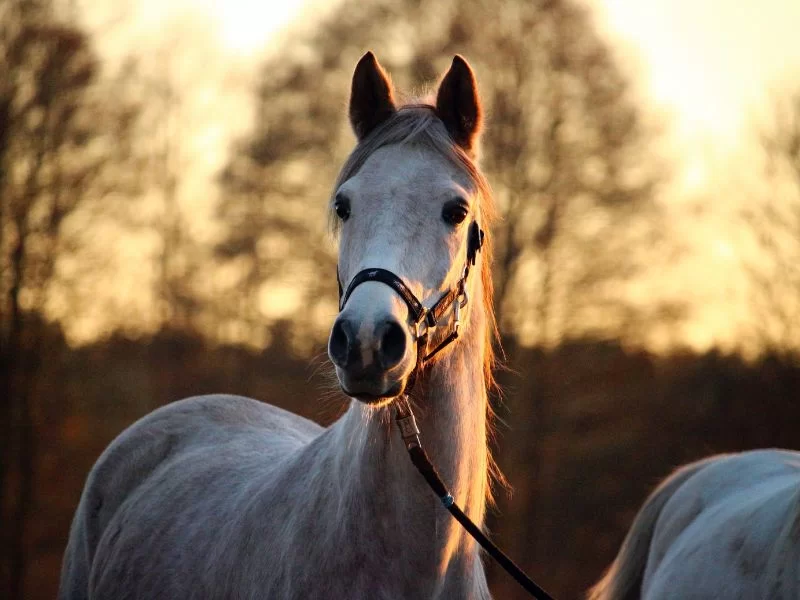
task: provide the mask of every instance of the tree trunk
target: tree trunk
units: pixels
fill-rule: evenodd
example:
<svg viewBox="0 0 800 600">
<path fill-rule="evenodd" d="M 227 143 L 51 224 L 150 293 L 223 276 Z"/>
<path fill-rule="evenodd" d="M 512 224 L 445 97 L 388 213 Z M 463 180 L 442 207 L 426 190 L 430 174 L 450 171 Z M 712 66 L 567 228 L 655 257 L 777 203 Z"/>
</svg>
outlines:
<svg viewBox="0 0 800 600">
<path fill-rule="evenodd" d="M 9 524 L 4 546 L 7 553 L 5 562 L 8 570 L 8 588 L 11 600 L 22 599 L 23 576 L 25 567 L 24 538 L 25 524 L 17 519 L 24 516 L 24 502 L 29 499 L 30 491 L 25 489 L 30 483 L 29 475 L 31 470 L 23 457 L 26 443 L 30 443 L 30 431 L 25 431 L 30 421 L 30 413 L 23 390 L 25 386 L 24 365 L 23 317 L 19 301 L 22 278 L 22 270 L 25 258 L 25 235 L 20 223 L 19 235 L 11 256 L 11 272 L 12 280 L 9 292 L 9 317 L 7 345 L 5 382 L 7 395 L 4 410 L 8 431 L 4 446 L 3 503 L 8 512 L 3 521 Z M 11 497 L 9 485 L 15 464 L 18 470 L 16 499 Z"/>
<path fill-rule="evenodd" d="M 24 377 L 25 381 L 17 393 L 16 402 L 18 409 L 14 425 L 18 442 L 16 461 L 18 472 L 18 488 L 17 499 L 10 523 L 11 538 L 9 547 L 10 561 L 10 600 L 25 600 L 25 576 L 27 569 L 27 550 L 26 537 L 28 518 L 33 500 L 34 469 L 36 453 L 33 416 L 30 404 L 29 382 L 31 378 Z"/>
</svg>

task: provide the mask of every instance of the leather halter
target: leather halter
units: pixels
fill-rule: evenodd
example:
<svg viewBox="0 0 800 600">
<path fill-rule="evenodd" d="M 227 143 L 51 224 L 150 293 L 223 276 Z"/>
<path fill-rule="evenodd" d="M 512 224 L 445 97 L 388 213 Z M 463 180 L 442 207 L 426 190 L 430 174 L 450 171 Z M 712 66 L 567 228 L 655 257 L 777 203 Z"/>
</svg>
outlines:
<svg viewBox="0 0 800 600">
<path fill-rule="evenodd" d="M 475 265 L 478 253 L 484 244 L 484 232 L 474 220 L 469 227 L 467 245 L 467 258 L 463 274 L 457 283 L 442 295 L 431 308 L 426 309 L 400 277 L 388 270 L 381 268 L 369 268 L 359 271 L 348 284 L 347 289 L 343 291 L 337 268 L 337 280 L 339 287 L 339 311 L 343 310 L 347 301 L 355 289 L 363 283 L 372 281 L 382 283 L 392 288 L 400 297 L 408 307 L 410 320 L 411 332 L 417 347 L 417 360 L 415 368 L 408 380 L 406 391 L 410 391 L 416 380 L 417 372 L 432 358 L 443 349 L 458 338 L 460 325 L 460 310 L 465 307 L 469 299 L 466 289 L 466 283 L 471 267 Z M 429 353 L 428 348 L 430 332 L 437 327 L 439 320 L 454 303 L 454 316 L 451 333 Z"/>
</svg>

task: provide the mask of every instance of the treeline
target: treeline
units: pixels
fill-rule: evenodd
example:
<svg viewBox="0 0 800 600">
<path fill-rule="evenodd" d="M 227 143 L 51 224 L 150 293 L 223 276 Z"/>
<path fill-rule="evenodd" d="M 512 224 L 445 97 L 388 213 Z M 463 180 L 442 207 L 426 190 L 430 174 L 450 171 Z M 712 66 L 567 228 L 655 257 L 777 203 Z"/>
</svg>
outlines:
<svg viewBox="0 0 800 600">
<path fill-rule="evenodd" d="M 490 529 L 515 558 L 560 597 L 577 598 L 611 561 L 634 513 L 654 484 L 676 465 L 710 453 L 765 446 L 800 447 L 795 401 L 800 395 L 800 368 L 768 357 L 752 364 L 735 355 L 682 353 L 665 356 L 628 350 L 613 342 L 578 339 L 550 351 L 511 347 L 507 370 L 501 373 L 505 398 L 497 402 L 500 418 L 514 427 L 499 425 L 495 453 L 514 490 L 510 496 L 500 492 L 498 509 L 489 522 Z M 219 392 L 249 395 L 328 424 L 342 412 L 346 401 L 332 384 L 325 361 L 287 355 L 288 341 L 278 332 L 263 352 L 234 346 L 216 346 L 196 336 L 164 330 L 153 337 L 136 340 L 118 336 L 77 349 L 67 347 L 58 329 L 51 326 L 32 399 L 36 412 L 36 475 L 26 543 L 29 565 L 25 585 L 27 599 L 53 598 L 69 524 L 88 470 L 107 444 L 128 425 L 156 407 L 190 395 Z M 522 598 L 512 582 L 489 567 L 496 598 Z"/>
</svg>

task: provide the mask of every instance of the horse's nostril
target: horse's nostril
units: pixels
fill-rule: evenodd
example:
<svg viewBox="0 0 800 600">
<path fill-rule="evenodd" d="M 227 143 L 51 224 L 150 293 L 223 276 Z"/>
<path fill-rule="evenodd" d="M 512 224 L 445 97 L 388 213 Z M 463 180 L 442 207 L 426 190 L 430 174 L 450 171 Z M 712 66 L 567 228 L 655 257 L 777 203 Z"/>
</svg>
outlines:
<svg viewBox="0 0 800 600">
<path fill-rule="evenodd" d="M 386 321 L 379 327 L 377 332 L 380 340 L 380 350 L 378 357 L 384 369 L 388 369 L 395 366 L 401 361 L 405 354 L 406 344 L 406 335 L 403 329 L 397 322 L 391 321 Z"/>
<path fill-rule="evenodd" d="M 350 322 L 340 319 L 335 322 L 331 332 L 329 343 L 329 355 L 334 364 L 342 368 L 348 367 L 348 359 L 350 355 L 351 339 L 350 330 L 351 332 Z"/>
</svg>

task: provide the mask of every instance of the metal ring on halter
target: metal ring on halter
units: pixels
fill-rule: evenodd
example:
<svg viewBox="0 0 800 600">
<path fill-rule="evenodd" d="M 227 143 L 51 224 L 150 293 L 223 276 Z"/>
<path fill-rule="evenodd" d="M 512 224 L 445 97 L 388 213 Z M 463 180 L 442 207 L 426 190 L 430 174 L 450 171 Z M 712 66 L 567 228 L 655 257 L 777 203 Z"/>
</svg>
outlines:
<svg viewBox="0 0 800 600">
<path fill-rule="evenodd" d="M 427 310 L 422 318 L 414 323 L 414 329 L 412 333 L 416 342 L 426 336 L 437 328 L 438 322 L 433 318 L 428 318 L 432 316 L 429 310 Z"/>
</svg>

